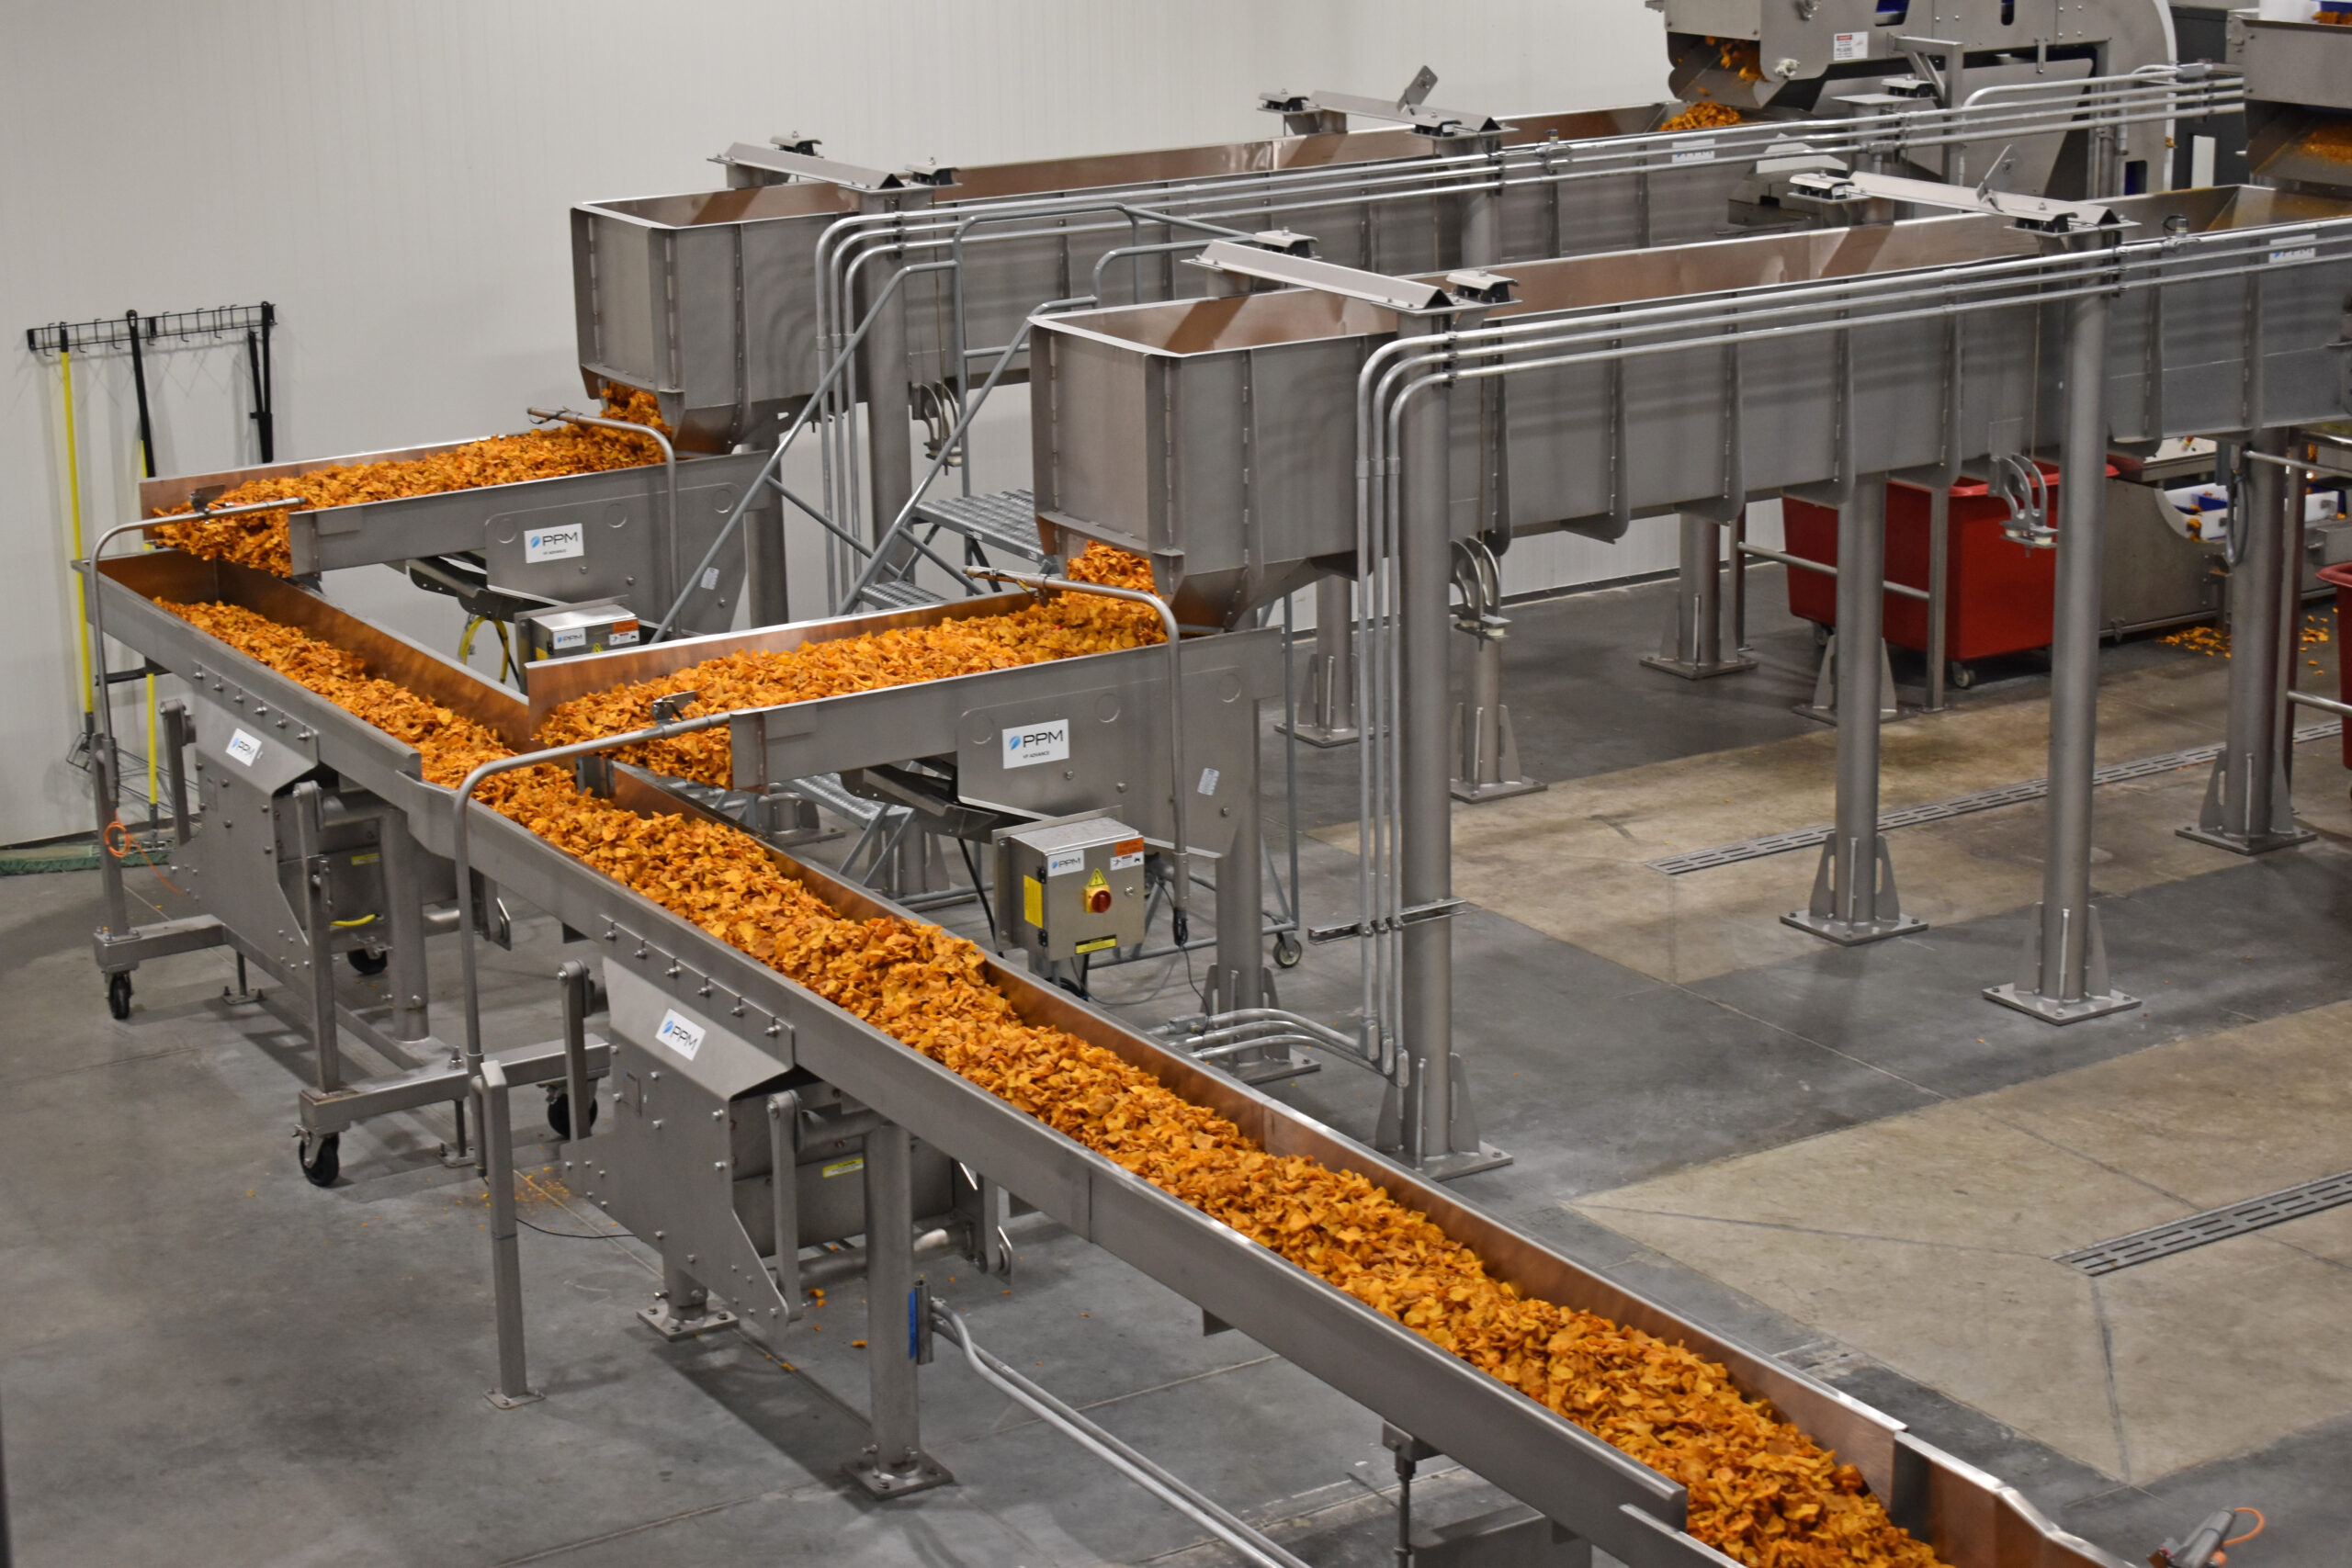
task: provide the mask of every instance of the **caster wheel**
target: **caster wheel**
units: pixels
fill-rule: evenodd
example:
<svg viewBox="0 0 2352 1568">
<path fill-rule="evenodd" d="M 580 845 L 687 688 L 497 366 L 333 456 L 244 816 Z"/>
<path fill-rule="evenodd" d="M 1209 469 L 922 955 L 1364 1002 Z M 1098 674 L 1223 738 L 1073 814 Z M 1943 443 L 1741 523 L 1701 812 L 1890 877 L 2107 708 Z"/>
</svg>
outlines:
<svg viewBox="0 0 2352 1568">
<path fill-rule="evenodd" d="M 372 953 L 365 949 L 353 949 L 346 955 L 351 966 L 359 975 L 371 976 L 382 974 L 389 966 L 390 955 L 386 953 Z"/>
<path fill-rule="evenodd" d="M 556 1091 L 549 1096 L 547 1106 L 547 1120 L 560 1140 L 570 1141 L 573 1136 L 569 1096 L 567 1091 Z M 598 1117 L 597 1097 L 592 1088 L 589 1097 L 586 1116 L 586 1129 L 593 1131 Z"/>
<path fill-rule="evenodd" d="M 109 976 L 107 988 L 107 1000 L 109 1013 L 116 1021 L 128 1021 L 131 1011 L 132 983 L 129 973 L 123 972 Z"/>
<path fill-rule="evenodd" d="M 1951 685 L 1962 690 L 1971 689 L 1976 683 L 1977 674 L 1975 667 L 1967 663 L 1953 661 L 1948 665 L 1947 677 Z"/>
<path fill-rule="evenodd" d="M 1295 934 L 1286 932 L 1277 937 L 1273 952 L 1276 964 L 1280 968 L 1288 969 L 1296 967 L 1303 959 L 1303 950 Z"/>
<path fill-rule="evenodd" d="M 327 1134 L 313 1141 L 307 1137 L 298 1139 L 298 1162 L 306 1179 L 314 1186 L 323 1188 L 331 1186 L 339 1175 L 339 1134 Z"/>
<path fill-rule="evenodd" d="M 1812 624 L 1812 634 L 1814 644 L 1817 649 L 1826 649 L 1832 635 L 1831 627 L 1817 622 Z"/>
</svg>

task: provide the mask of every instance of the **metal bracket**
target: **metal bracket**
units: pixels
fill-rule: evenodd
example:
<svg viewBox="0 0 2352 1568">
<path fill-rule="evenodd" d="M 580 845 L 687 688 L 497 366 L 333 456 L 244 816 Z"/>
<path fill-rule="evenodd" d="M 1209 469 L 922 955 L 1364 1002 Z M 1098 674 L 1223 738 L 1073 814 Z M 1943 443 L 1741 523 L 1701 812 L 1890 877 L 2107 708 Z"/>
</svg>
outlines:
<svg viewBox="0 0 2352 1568">
<path fill-rule="evenodd" d="M 1452 897 L 1407 908 L 1392 918 L 1376 917 L 1340 925 L 1307 928 L 1307 937 L 1311 943 L 1320 944 L 1352 937 L 1366 936 L 1420 923 L 1427 920 L 1450 918 L 1468 906 L 1466 900 Z"/>
</svg>

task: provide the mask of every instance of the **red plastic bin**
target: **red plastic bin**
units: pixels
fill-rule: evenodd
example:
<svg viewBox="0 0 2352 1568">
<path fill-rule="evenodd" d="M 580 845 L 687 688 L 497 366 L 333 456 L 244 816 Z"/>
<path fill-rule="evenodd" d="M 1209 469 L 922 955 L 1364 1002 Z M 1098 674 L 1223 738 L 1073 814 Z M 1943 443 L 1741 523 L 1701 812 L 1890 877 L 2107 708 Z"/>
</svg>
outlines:
<svg viewBox="0 0 2352 1568">
<path fill-rule="evenodd" d="M 2026 547 L 2004 536 L 2008 509 L 1982 481 L 1963 480 L 1951 486 L 1947 542 L 1947 660 L 1962 662 L 2047 647 L 2052 638 L 2055 550 Z M 1886 580 L 1925 590 L 1928 583 L 1930 491 L 1910 484 L 1889 483 L 1886 511 Z M 1838 514 L 1835 510 L 1787 497 L 1781 505 L 1787 553 L 1827 565 L 1836 565 Z M 1789 607 L 1792 615 L 1835 627 L 1837 580 L 1824 574 L 1790 568 L 1787 576 Z M 1884 637 L 1893 644 L 1925 653 L 1928 642 L 1928 607 L 1926 601 L 1890 593 L 1883 600 Z M 2054 516 L 2060 489 L 2056 468 L 2042 464 Z"/>
<path fill-rule="evenodd" d="M 2345 656 L 2343 639 L 2347 629 L 2352 629 L 2352 564 L 2337 564 L 2318 568 L 2318 578 L 2335 589 L 2335 598 L 2339 700 L 2352 705 L 2352 659 Z M 2343 734 L 2344 763 L 2352 769 L 2352 721 L 2346 721 Z"/>
</svg>

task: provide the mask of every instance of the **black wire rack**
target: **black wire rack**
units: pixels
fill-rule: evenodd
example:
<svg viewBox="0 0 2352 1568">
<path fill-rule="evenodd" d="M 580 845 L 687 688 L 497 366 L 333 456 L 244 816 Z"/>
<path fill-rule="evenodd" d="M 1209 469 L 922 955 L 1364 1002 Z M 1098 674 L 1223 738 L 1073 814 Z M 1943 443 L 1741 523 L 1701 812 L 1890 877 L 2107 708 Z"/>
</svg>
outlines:
<svg viewBox="0 0 2352 1568">
<path fill-rule="evenodd" d="M 131 312 L 122 316 L 73 322 L 58 321 L 27 328 L 24 335 L 30 353 L 51 356 L 67 350 L 76 355 L 130 351 L 135 339 L 141 346 L 153 347 L 186 340 L 232 341 L 250 332 L 267 332 L 277 325 L 275 304 L 266 301 L 254 305 L 235 305 L 144 315 Z"/>
<path fill-rule="evenodd" d="M 254 405 L 247 417 L 254 423 L 262 462 L 274 461 L 274 415 L 271 341 L 277 322 L 275 303 L 265 300 L 257 305 L 236 305 L 144 315 L 132 309 L 119 318 L 102 318 L 78 322 L 60 321 L 26 329 L 27 348 L 37 357 L 125 351 L 130 359 L 136 390 L 142 469 L 152 478 L 154 447 L 153 421 L 143 360 L 144 354 L 171 344 L 234 343 L 241 336 L 245 348 Z"/>
</svg>

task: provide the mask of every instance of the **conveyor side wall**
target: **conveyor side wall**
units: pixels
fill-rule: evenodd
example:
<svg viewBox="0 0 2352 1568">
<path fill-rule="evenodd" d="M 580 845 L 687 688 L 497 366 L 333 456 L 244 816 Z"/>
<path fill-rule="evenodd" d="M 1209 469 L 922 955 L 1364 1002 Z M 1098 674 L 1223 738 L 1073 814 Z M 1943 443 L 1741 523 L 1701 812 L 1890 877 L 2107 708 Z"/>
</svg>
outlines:
<svg viewBox="0 0 2352 1568">
<path fill-rule="evenodd" d="M 779 1070 L 797 1065 L 1045 1209 L 1065 1224 L 1633 1565 L 1693 1564 L 1721 1561 L 1673 1529 L 1683 1518 L 1682 1489 L 1426 1340 L 866 1024 L 501 817 L 481 811 L 472 839 L 476 866 L 502 885 L 598 942 L 606 963 L 628 965 L 692 1021 L 719 1026 L 771 1053 Z M 1998 1483 L 1911 1442 L 1894 1423 L 1847 1396 L 1703 1332 L 1247 1087 L 1139 1037 L 1068 994 L 986 960 L 982 971 L 1029 1021 L 1057 1026 L 1137 1066 L 1186 1098 L 1216 1110 L 1273 1155 L 1304 1155 L 1368 1177 L 1481 1254 L 1494 1274 L 1528 1291 L 1681 1342 L 1726 1364 L 1736 1381 L 1859 1466 L 1901 1519 L 1920 1524 L 1958 1568 L 2116 1568 L 2115 1560 L 2052 1531 Z M 220 670 L 269 693 L 343 761 L 375 771 L 395 757 L 413 782 L 414 753 L 164 612 L 130 613 L 141 587 L 192 589 L 206 571 L 222 570 L 227 592 L 299 595 L 300 591 L 164 555 L 107 564 L 103 592 L 122 640 L 164 663 Z M 770 859 L 846 917 L 907 916 L 864 891 L 770 850 Z M 298 624 L 339 646 L 373 648 L 396 660 L 406 645 L 317 600 Z M 521 704 L 452 665 L 436 677 L 459 710 L 521 722 Z M 642 812 L 695 811 L 624 769 L 616 799 Z M 447 840 L 450 792 L 413 784 L 419 834 Z"/>
<path fill-rule="evenodd" d="M 1852 294 L 1850 332 L 1815 331 L 1725 344 L 1724 323 L 1667 338 L 1668 351 L 1521 370 L 1505 378 L 1499 421 L 1456 407 L 1454 533 L 1471 532 L 1498 497 L 1478 492 L 1493 474 L 1515 533 L 1566 528 L 1611 538 L 1633 518 L 1677 510 L 1723 514 L 1742 501 L 1866 472 L 1897 471 L 2056 444 L 2064 404 L 2057 307 L 2024 302 L 1946 321 L 1932 315 L 1952 293 L 1934 270 L 2038 254 L 2036 243 L 1998 218 L 1922 219 L 1884 227 L 1756 236 L 1667 250 L 1556 260 L 1517 267 L 1522 303 L 1492 310 L 1489 320 L 1594 332 L 1597 340 L 1559 354 L 1605 355 L 1610 321 L 1628 309 L 1668 301 L 1713 301 L 1732 318 L 1782 303 L 1763 289 L 1817 279 L 1818 320 L 1847 298 L 1837 280 L 1919 272 L 1923 297 L 1876 304 Z M 1351 558 L 1355 544 L 1356 368 L 1396 331 L 1387 313 L 1326 295 L 1290 291 L 1073 314 L 1042 322 L 1032 392 L 1037 505 L 1047 526 L 1144 550 L 1184 615 L 1225 621 Z M 2346 406 L 2344 319 L 2352 263 L 2266 267 L 2256 248 L 2253 276 L 2167 279 L 2120 297 L 2109 365 L 2115 438 L 2128 442 L 2340 417 Z M 2141 235 L 2160 235 L 2176 214 L 2197 234 L 2352 218 L 2352 203 L 2243 187 L 2174 193 L 2118 203 Z M 2272 254 L 2296 262 L 2305 243 L 2284 233 Z M 2187 247 L 2175 271 L 2199 264 Z"/>
</svg>

